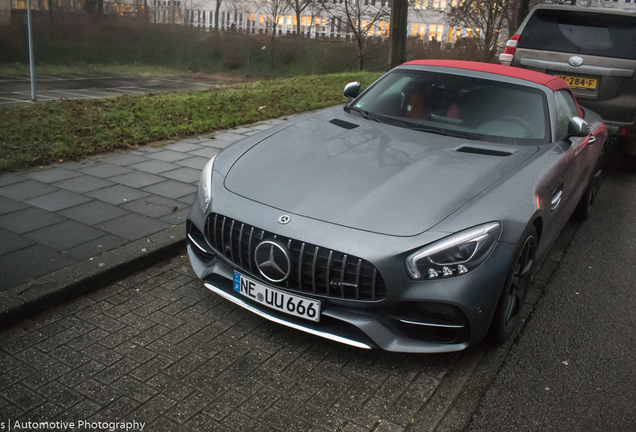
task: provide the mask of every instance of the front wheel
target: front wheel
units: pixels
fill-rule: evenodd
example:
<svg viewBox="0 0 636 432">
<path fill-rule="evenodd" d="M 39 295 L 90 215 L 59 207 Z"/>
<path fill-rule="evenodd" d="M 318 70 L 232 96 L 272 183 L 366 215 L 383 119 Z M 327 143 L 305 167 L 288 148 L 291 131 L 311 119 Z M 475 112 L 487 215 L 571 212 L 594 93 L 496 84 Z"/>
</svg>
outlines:
<svg viewBox="0 0 636 432">
<path fill-rule="evenodd" d="M 537 244 L 537 231 L 534 225 L 530 225 L 526 230 L 522 236 L 515 252 L 509 272 L 495 311 L 491 325 L 490 332 L 490 336 L 493 341 L 497 343 L 501 343 L 508 339 L 520 321 L 521 310 L 526 298 L 532 276 L 536 256 Z"/>
</svg>

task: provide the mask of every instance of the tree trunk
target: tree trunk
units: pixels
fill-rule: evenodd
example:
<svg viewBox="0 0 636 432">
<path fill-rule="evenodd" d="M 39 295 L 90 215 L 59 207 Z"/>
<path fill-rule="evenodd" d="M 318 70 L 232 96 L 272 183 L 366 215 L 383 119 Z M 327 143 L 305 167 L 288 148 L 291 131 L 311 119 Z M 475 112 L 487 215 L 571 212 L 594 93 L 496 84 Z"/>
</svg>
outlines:
<svg viewBox="0 0 636 432">
<path fill-rule="evenodd" d="M 388 64 L 390 69 L 391 69 L 405 62 L 406 58 L 407 24 L 408 16 L 408 0 L 392 0 L 391 16 L 390 21 L 389 50 L 389 57 Z"/>
<path fill-rule="evenodd" d="M 222 1 L 223 0 L 216 0 L 215 16 L 214 23 L 214 32 L 215 36 L 219 37 L 219 13 Z"/>
<path fill-rule="evenodd" d="M 528 14 L 529 12 L 529 0 L 521 0 L 520 2 L 518 15 L 517 18 L 517 28 L 519 27 Z M 509 35 L 512 36 L 512 34 Z"/>
<path fill-rule="evenodd" d="M 357 57 L 358 71 L 363 71 L 364 55 L 364 49 L 363 42 L 362 38 L 364 38 L 364 36 L 360 34 L 357 39 Z"/>
</svg>

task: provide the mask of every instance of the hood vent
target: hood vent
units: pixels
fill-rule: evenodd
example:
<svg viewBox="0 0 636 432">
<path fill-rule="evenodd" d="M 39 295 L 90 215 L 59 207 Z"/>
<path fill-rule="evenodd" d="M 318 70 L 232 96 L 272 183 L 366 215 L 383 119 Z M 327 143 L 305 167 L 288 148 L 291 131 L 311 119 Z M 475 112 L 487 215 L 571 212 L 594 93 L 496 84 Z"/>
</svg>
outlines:
<svg viewBox="0 0 636 432">
<path fill-rule="evenodd" d="M 333 118 L 329 120 L 329 122 L 337 126 L 350 130 L 359 127 L 359 125 L 357 124 L 350 123 L 346 121 L 335 118 Z"/>
<path fill-rule="evenodd" d="M 499 150 L 490 148 L 467 146 L 463 146 L 455 150 L 458 152 L 466 153 L 483 155 L 488 156 L 494 156 L 503 157 L 512 155 L 514 152 L 509 151 L 505 150 Z"/>
</svg>

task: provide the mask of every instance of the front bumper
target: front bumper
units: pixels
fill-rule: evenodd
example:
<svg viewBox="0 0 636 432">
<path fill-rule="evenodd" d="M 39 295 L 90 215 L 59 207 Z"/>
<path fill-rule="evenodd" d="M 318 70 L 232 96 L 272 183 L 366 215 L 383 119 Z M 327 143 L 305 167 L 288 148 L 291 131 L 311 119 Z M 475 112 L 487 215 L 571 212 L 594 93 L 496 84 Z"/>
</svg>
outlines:
<svg viewBox="0 0 636 432">
<path fill-rule="evenodd" d="M 316 295 L 303 291 L 301 295 L 322 301 L 321 321 L 317 323 L 279 312 L 238 294 L 232 288 L 233 271 L 238 270 L 264 282 L 260 277 L 241 268 L 214 249 L 205 241 L 204 217 L 194 210 L 188 222 L 188 252 L 194 271 L 204 282 L 207 288 L 226 299 L 271 321 L 321 337 L 361 348 L 380 348 L 387 351 L 421 353 L 451 352 L 461 350 L 481 340 L 487 333 L 507 272 L 515 246 L 499 242 L 486 262 L 466 275 L 432 281 L 414 281 L 409 278 L 404 268 L 404 254 L 393 255 L 379 260 L 370 260 L 384 277 L 387 291 L 386 297 L 377 301 L 361 301 Z M 375 234 L 361 234 L 373 238 Z M 375 245 L 371 238 L 368 245 Z M 297 291 L 289 291 L 293 294 L 301 294 Z M 285 290 L 278 285 L 274 288 Z"/>
</svg>

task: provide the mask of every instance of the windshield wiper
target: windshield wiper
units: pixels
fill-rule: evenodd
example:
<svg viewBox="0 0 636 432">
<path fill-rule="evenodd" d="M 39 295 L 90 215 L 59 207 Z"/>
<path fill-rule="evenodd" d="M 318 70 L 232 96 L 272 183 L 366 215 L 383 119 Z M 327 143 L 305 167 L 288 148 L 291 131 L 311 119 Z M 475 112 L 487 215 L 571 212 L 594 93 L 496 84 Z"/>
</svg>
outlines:
<svg viewBox="0 0 636 432">
<path fill-rule="evenodd" d="M 379 123 L 385 123 L 380 120 L 372 115 L 367 111 L 354 106 L 347 107 L 347 108 L 350 112 L 351 110 L 355 111 L 359 113 L 363 116 L 363 118 L 378 122 Z"/>
<path fill-rule="evenodd" d="M 448 136 L 467 139 L 470 140 L 479 140 L 479 138 L 469 134 L 453 131 L 436 129 L 434 128 L 421 127 L 415 126 L 414 127 L 410 127 L 410 129 L 423 132 L 431 133 Z"/>
</svg>

